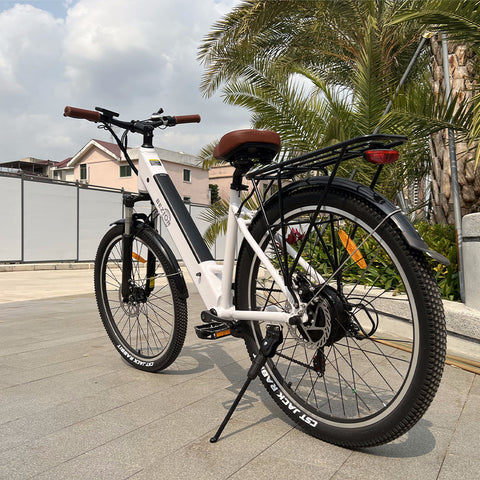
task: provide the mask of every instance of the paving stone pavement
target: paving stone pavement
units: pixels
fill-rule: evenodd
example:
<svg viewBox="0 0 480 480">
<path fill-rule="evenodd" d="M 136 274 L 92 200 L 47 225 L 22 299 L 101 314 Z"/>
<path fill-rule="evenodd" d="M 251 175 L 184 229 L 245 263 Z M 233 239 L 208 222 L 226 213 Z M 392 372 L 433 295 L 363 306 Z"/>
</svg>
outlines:
<svg viewBox="0 0 480 480">
<path fill-rule="evenodd" d="M 210 479 L 393 479 L 420 478 L 424 480 L 479 479 L 480 463 L 478 447 L 480 411 L 480 380 L 478 375 L 447 365 L 438 394 L 428 412 L 410 432 L 391 444 L 359 451 L 348 450 L 313 439 L 295 427 L 274 404 L 257 379 L 253 383 L 218 443 L 208 443 L 244 380 L 249 361 L 242 341 L 230 337 L 218 342 L 200 342 L 192 331 L 202 308 L 199 297 L 191 290 L 189 332 L 184 349 L 172 367 L 160 374 L 149 374 L 134 369 L 123 362 L 111 345 L 99 320 L 92 291 L 92 271 L 0 272 L 0 479 L 116 479 Z"/>
</svg>

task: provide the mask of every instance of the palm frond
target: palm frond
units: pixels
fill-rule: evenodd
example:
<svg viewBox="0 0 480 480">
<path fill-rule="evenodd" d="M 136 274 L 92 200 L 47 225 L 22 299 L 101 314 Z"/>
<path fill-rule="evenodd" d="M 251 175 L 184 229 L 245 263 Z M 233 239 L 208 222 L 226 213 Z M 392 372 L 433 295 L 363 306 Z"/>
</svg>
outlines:
<svg viewBox="0 0 480 480">
<path fill-rule="evenodd" d="M 199 219 L 209 223 L 209 226 L 202 237 L 209 247 L 213 246 L 214 242 L 216 241 L 217 237 L 226 233 L 229 209 L 229 203 L 224 199 L 222 199 L 211 205 L 200 214 Z M 259 205 L 255 198 L 251 197 L 245 203 L 245 207 L 250 210 L 255 211 L 258 209 Z"/>
<path fill-rule="evenodd" d="M 413 8 L 405 8 L 400 11 L 396 17 L 392 20 L 391 24 L 396 25 L 414 20 L 422 22 L 426 27 L 430 27 L 439 30 L 446 31 L 451 39 L 464 42 L 480 44 L 480 2 L 473 0 L 428 0 L 430 1 L 414 2 Z"/>
<path fill-rule="evenodd" d="M 441 96 L 435 96 L 430 93 L 430 86 L 426 83 L 416 83 L 401 91 L 394 100 L 392 110 L 378 123 L 381 131 L 398 133 L 413 137 L 423 138 L 445 128 L 452 128 L 461 136 L 465 137 L 469 135 L 470 127 L 472 120 L 472 104 L 458 101 L 459 95 L 455 95 L 449 99 Z"/>
<path fill-rule="evenodd" d="M 220 200 L 211 205 L 200 214 L 200 220 L 208 222 L 209 226 L 203 236 L 205 242 L 210 248 L 215 242 L 216 238 L 226 232 L 229 207 L 229 203 L 223 199 Z"/>
<path fill-rule="evenodd" d="M 221 160 L 219 160 L 213 157 L 213 151 L 215 147 L 218 143 L 218 141 L 214 141 L 209 144 L 205 145 L 201 150 L 199 154 L 197 155 L 200 161 L 201 167 L 206 170 L 218 165 L 225 165 L 228 163 Z"/>
</svg>

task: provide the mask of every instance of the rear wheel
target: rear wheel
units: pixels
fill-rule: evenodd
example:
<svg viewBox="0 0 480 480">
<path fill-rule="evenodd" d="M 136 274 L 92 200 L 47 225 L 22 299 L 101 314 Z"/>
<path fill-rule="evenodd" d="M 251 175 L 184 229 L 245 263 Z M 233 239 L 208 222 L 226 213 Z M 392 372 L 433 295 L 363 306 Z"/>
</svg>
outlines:
<svg viewBox="0 0 480 480">
<path fill-rule="evenodd" d="M 439 385 L 444 363 L 446 339 L 443 308 L 436 284 L 424 256 L 408 246 L 392 222 L 360 197 L 332 187 L 318 216 L 314 216 L 322 191 L 320 186 L 295 191 L 284 200 L 283 217 L 284 233 L 280 227 L 282 220 L 277 202 L 270 202 L 265 211 L 275 235 L 273 244 L 265 222 L 260 216 L 251 223 L 251 232 L 268 256 L 278 265 L 275 250 L 282 252 L 285 245 L 282 240 L 285 234 L 287 249 L 299 250 L 303 244 L 302 261 L 295 266 L 292 258 L 288 260 L 289 278 L 286 282 L 305 310 L 292 325 L 284 325 L 284 341 L 262 371 L 261 378 L 272 397 L 284 411 L 309 433 L 324 440 L 347 447 L 375 446 L 393 440 L 407 431 L 419 420 L 430 404 Z M 236 301 L 238 309 L 284 311 L 287 304 L 286 298 L 245 241 L 239 253 L 236 282 Z M 250 322 L 251 334 L 246 341 L 250 356 L 256 356 L 265 333 L 265 324 Z"/>
<path fill-rule="evenodd" d="M 98 249 L 95 262 L 95 291 L 98 307 L 103 324 L 112 342 L 124 359 L 136 368 L 148 371 L 157 371 L 166 368 L 176 359 L 182 348 L 186 334 L 187 322 L 187 301 L 181 297 L 173 280 L 173 275 L 177 273 L 172 270 L 164 255 L 154 230 L 148 227 L 141 228 L 134 236 L 132 248 L 132 271 L 130 283 L 130 294 L 128 302 L 124 302 L 122 296 L 122 245 L 123 225 L 115 225 L 103 238 Z"/>
</svg>

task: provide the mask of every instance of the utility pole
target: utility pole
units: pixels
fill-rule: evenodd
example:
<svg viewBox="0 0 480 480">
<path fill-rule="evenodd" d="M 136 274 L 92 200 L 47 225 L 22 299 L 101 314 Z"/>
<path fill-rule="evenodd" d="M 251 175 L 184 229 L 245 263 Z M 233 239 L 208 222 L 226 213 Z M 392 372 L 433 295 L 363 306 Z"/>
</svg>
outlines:
<svg viewBox="0 0 480 480">
<path fill-rule="evenodd" d="M 455 135 L 453 129 L 448 128 L 448 139 L 451 175 L 451 190 L 453 202 L 455 230 L 456 234 L 458 253 L 459 280 L 460 288 L 461 301 L 465 303 L 465 287 L 464 282 L 463 257 L 462 220 L 458 179 L 457 160 L 456 156 Z M 444 79 L 445 95 L 449 107 L 451 103 L 451 93 L 448 49 L 447 36 L 443 31 L 441 35 L 442 43 L 442 55 L 444 75 Z"/>
</svg>

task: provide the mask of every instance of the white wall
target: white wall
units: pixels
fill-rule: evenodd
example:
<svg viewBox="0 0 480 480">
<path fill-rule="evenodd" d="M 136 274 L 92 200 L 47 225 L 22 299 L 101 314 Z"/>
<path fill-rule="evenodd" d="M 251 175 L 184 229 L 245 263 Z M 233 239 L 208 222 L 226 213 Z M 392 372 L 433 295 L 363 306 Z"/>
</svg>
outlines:
<svg viewBox="0 0 480 480">
<path fill-rule="evenodd" d="M 44 262 L 67 261 L 93 261 L 100 239 L 108 229 L 111 223 L 123 217 L 122 195 L 120 191 L 81 186 L 71 183 L 41 181 L 14 176 L 0 175 L 0 206 L 1 210 L 0 233 L 0 262 Z M 187 205 L 201 233 L 208 227 L 207 223 L 197 218 L 207 206 Z M 222 258 L 223 254 L 223 240 L 219 239 L 218 246 L 211 249 L 213 255 Z M 174 243 L 164 228 L 160 231 L 171 247 Z M 137 209 L 148 214 L 151 208 L 146 202 L 143 206 L 139 204 Z M 173 248 L 175 254 L 179 253 Z"/>
</svg>

